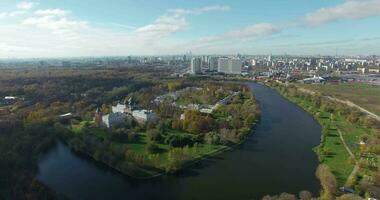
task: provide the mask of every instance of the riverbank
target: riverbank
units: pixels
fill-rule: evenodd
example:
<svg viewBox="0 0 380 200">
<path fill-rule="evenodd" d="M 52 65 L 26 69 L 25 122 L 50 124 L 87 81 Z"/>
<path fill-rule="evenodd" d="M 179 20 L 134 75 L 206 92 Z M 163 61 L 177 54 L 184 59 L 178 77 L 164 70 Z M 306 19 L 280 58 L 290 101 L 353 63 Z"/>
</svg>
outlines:
<svg viewBox="0 0 380 200">
<path fill-rule="evenodd" d="M 292 85 L 288 86 L 277 83 L 266 83 L 266 85 L 275 89 L 282 95 L 308 112 L 316 119 L 323 128 L 321 142 L 319 146 L 314 149 L 317 154 L 321 163 L 328 165 L 337 178 L 339 185 L 354 188 L 360 194 L 365 195 L 367 188 L 361 188 L 361 184 L 376 174 L 376 166 L 379 163 L 370 163 L 367 158 L 363 156 L 365 154 L 377 155 L 372 152 L 371 141 L 376 141 L 377 135 L 376 130 L 370 127 L 363 125 L 361 119 L 367 119 L 361 115 L 355 119 L 352 115 L 358 111 L 352 110 L 348 110 L 344 105 L 332 100 L 316 94 L 310 94 Z"/>
</svg>

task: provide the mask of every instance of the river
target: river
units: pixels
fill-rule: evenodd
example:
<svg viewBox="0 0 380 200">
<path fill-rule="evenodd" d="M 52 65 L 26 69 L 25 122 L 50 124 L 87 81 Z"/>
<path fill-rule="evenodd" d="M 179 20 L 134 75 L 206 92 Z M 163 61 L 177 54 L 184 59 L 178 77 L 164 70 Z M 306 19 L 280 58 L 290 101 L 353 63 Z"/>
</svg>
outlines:
<svg viewBox="0 0 380 200">
<path fill-rule="evenodd" d="M 122 175 L 111 169 L 90 159 L 81 156 L 71 151 L 64 144 L 59 143 L 51 150 L 40 158 L 38 168 L 38 179 L 60 194 L 64 195 L 72 199 L 95 199 L 162 200 L 180 199 L 189 200 L 205 199 L 210 200 L 239 200 L 258 199 L 267 194 L 278 194 L 282 192 L 297 193 L 301 190 L 308 190 L 317 196 L 319 192 L 319 183 L 315 176 L 315 171 L 319 161 L 312 148 L 318 145 L 320 140 L 321 128 L 313 118 L 299 107 L 288 101 L 275 91 L 263 85 L 252 83 L 246 83 L 254 92 L 261 108 L 262 114 L 260 122 L 247 140 L 237 148 L 201 162 L 183 171 L 179 176 L 164 176 L 149 180 L 138 180 Z"/>
</svg>

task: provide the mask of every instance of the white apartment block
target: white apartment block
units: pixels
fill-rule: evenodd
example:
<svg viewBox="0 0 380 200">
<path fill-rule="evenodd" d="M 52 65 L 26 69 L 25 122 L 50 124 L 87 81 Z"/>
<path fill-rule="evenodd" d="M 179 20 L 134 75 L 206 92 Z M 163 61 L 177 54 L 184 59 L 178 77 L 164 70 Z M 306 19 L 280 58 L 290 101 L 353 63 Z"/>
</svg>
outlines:
<svg viewBox="0 0 380 200">
<path fill-rule="evenodd" d="M 219 58 L 218 61 L 218 72 L 220 72 L 228 74 L 241 74 L 241 70 L 242 64 L 241 60 L 236 58 Z"/>
<path fill-rule="evenodd" d="M 192 58 L 191 60 L 191 64 L 190 68 L 191 74 L 197 74 L 201 73 L 201 68 L 202 62 L 201 58 Z"/>
<path fill-rule="evenodd" d="M 127 117 L 127 114 L 119 112 L 115 112 L 117 113 L 112 113 L 102 116 L 102 121 L 106 126 L 107 128 L 111 128 L 113 126 L 124 122 Z"/>
<path fill-rule="evenodd" d="M 156 115 L 151 110 L 147 110 L 143 109 L 144 110 L 134 110 L 132 111 L 132 115 L 135 119 L 141 123 L 150 122 L 156 120 Z"/>
</svg>

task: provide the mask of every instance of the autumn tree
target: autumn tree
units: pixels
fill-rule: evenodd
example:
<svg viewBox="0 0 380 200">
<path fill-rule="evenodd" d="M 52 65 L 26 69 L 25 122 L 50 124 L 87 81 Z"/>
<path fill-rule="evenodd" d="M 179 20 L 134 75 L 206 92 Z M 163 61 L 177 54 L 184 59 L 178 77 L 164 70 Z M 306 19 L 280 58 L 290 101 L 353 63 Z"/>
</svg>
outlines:
<svg viewBox="0 0 380 200">
<path fill-rule="evenodd" d="M 337 189 L 337 181 L 335 177 L 328 166 L 324 164 L 320 164 L 317 169 L 316 171 L 316 175 L 319 180 L 320 180 L 322 188 L 321 197 L 322 200 L 331 200 L 335 198 L 335 196 Z"/>
</svg>

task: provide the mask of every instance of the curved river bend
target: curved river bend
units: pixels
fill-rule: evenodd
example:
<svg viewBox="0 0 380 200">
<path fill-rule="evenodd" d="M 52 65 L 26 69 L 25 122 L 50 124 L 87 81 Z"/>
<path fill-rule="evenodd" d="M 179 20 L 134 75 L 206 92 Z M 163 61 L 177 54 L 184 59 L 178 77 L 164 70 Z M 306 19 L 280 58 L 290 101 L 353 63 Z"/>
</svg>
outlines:
<svg viewBox="0 0 380 200">
<path fill-rule="evenodd" d="M 122 175 L 110 169 L 87 158 L 82 157 L 72 152 L 64 145 L 60 143 L 40 159 L 38 176 L 40 180 L 58 193 L 73 199 L 112 199 L 145 200 L 149 199 L 160 200 L 182 199 L 189 200 L 207 199 L 212 200 L 237 200 L 258 199 L 267 194 L 278 194 L 282 192 L 297 193 L 301 190 L 308 190 L 317 196 L 319 188 L 319 184 L 314 175 L 318 162 L 317 157 L 311 149 L 319 144 L 321 129 L 317 122 L 307 113 L 268 87 L 253 83 L 246 83 L 255 93 L 256 97 L 260 104 L 262 112 L 261 122 L 256 126 L 254 133 L 241 146 L 234 150 L 206 160 L 186 170 L 178 176 L 165 176 L 151 180 L 137 180 Z"/>
</svg>

